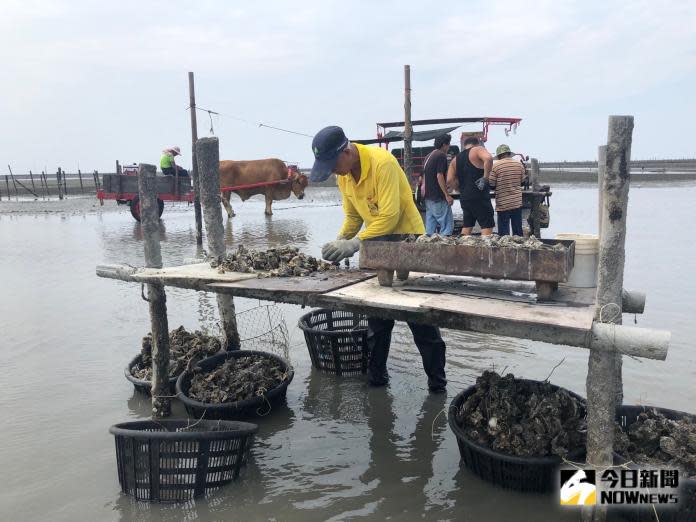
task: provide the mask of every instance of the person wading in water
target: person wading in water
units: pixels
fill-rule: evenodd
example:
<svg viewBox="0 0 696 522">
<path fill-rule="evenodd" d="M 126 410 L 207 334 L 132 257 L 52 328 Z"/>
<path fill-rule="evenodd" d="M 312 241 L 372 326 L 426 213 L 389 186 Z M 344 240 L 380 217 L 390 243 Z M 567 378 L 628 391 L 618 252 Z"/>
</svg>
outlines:
<svg viewBox="0 0 696 522">
<path fill-rule="evenodd" d="M 344 220 L 337 239 L 326 243 L 322 249 L 323 259 L 335 262 L 353 256 L 360 248 L 360 241 L 379 240 L 401 240 L 408 234 L 422 235 L 425 231 L 422 219 L 414 202 L 409 181 L 394 156 L 384 149 L 349 142 L 342 129 L 336 126 L 330 126 L 319 131 L 313 139 L 312 148 L 315 158 L 310 178 L 313 183 L 326 180 L 332 172 L 337 174 L 337 183 L 341 193 L 344 213 Z M 428 378 L 428 389 L 434 393 L 446 392 L 445 363 L 445 344 L 437 326 L 408 322 L 415 343 L 421 355 L 423 367 Z M 387 362 L 394 320 L 370 317 L 368 321 L 368 343 L 371 353 L 367 371 L 368 383 L 373 386 L 385 386 L 389 381 Z"/>
</svg>

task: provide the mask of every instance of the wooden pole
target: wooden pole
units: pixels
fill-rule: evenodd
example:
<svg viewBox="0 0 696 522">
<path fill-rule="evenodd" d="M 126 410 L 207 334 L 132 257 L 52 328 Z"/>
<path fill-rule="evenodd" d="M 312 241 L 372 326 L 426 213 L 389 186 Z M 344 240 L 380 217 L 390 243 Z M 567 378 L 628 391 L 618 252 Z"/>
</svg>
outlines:
<svg viewBox="0 0 696 522">
<path fill-rule="evenodd" d="M 18 200 L 18 192 L 15 179 L 10 170 L 10 177 L 12 181 L 13 187 L 14 192 L 16 200 Z"/>
<path fill-rule="evenodd" d="M 410 75 L 410 65 L 404 65 L 405 96 L 404 111 L 404 142 L 403 159 L 404 169 L 410 184 L 413 169 L 412 154 L 412 134 L 413 132 L 411 120 L 411 98 Z"/>
<path fill-rule="evenodd" d="M 169 334 L 166 301 L 166 295 L 163 284 L 158 283 L 147 284 L 152 337 L 152 418 L 168 417 L 171 413 L 169 381 Z M 140 164 L 138 171 L 138 182 L 140 202 L 141 224 L 143 233 L 146 267 L 155 268 L 162 268 L 162 261 L 160 243 L 160 223 L 157 199 L 156 174 L 156 169 L 155 165 Z"/>
<path fill-rule="evenodd" d="M 532 158 L 530 162 L 530 178 L 529 180 L 531 189 L 536 192 L 539 188 L 539 179 L 540 175 L 539 166 L 538 160 L 536 158 Z"/>
<path fill-rule="evenodd" d="M 194 78 L 194 72 L 188 72 L 189 87 L 190 109 L 191 122 L 192 144 L 192 167 L 191 178 L 193 186 L 194 196 L 194 209 L 196 229 L 196 245 L 202 246 L 202 220 L 201 211 L 200 188 L 199 176 L 195 145 L 198 138 L 197 133 L 197 119 L 195 99 Z"/>
<path fill-rule="evenodd" d="M 603 219 L 603 211 L 604 189 L 603 187 L 606 169 L 606 152 L 607 146 L 603 145 L 598 147 L 598 162 L 597 166 L 598 178 L 598 235 L 601 241 L 603 225 L 602 221 Z"/>
<path fill-rule="evenodd" d="M 38 199 L 38 195 L 32 190 L 31 190 L 27 187 L 18 179 L 15 180 L 15 178 L 11 168 L 9 164 L 8 167 L 8 171 L 9 171 L 14 183 L 16 182 L 18 184 L 28 192 L 29 192 L 33 195 Z M 15 192 L 16 190 L 16 185 L 15 187 Z"/>
<path fill-rule="evenodd" d="M 224 231 L 220 199 L 219 158 L 219 142 L 217 137 L 208 137 L 197 140 L 195 147 L 199 170 L 200 179 L 201 198 L 209 255 L 214 258 L 219 260 L 225 257 Z M 217 298 L 221 321 L 226 340 L 226 350 L 236 350 L 240 348 L 240 339 L 237 327 L 234 302 L 232 296 L 225 294 L 217 294 Z"/>
<path fill-rule="evenodd" d="M 35 185 L 32 171 L 31 170 L 29 171 L 32 188 L 35 194 L 36 189 Z"/>
<path fill-rule="evenodd" d="M 622 324 L 622 298 L 625 252 L 626 219 L 630 176 L 630 158 L 633 124 L 633 116 L 610 116 L 606 154 L 606 167 L 602 188 L 603 193 L 602 218 L 603 227 L 599 251 L 596 321 L 604 323 Z M 598 469 L 613 465 L 614 425 L 618 391 L 621 386 L 617 371 L 617 361 L 621 357 L 615 348 L 609 351 L 596 349 L 590 351 L 586 385 L 588 409 L 587 462 Z M 606 520 L 606 505 L 582 514 L 584 519 L 600 522 Z"/>
<path fill-rule="evenodd" d="M 46 198 L 50 199 L 50 198 L 47 181 L 47 177 L 45 171 L 41 171 L 41 178 L 43 183 L 45 196 Z"/>
<path fill-rule="evenodd" d="M 7 198 L 9 202 L 11 199 L 11 195 L 9 185 L 9 176 L 5 174 L 5 178 L 7 190 Z"/>
<path fill-rule="evenodd" d="M 84 189 L 82 177 L 81 172 L 82 171 L 78 168 L 79 183 L 80 183 L 81 194 L 84 194 Z"/>
<path fill-rule="evenodd" d="M 67 198 L 68 193 L 66 177 L 66 173 L 61 168 L 61 170 L 62 190 L 65 197 Z"/>
<path fill-rule="evenodd" d="M 61 187 L 61 168 L 59 167 L 57 172 L 56 174 L 57 184 L 58 196 L 61 201 L 63 199 L 63 195 Z"/>
</svg>

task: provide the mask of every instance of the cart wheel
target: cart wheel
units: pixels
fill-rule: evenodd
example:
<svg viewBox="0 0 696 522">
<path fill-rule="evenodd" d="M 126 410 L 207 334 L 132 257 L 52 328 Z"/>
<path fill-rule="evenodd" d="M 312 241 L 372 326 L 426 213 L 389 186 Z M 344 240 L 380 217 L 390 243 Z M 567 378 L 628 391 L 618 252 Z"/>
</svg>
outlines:
<svg viewBox="0 0 696 522">
<path fill-rule="evenodd" d="M 130 211 L 135 220 L 139 222 L 141 221 L 140 212 L 140 205 L 139 196 L 136 195 L 130 202 Z M 159 198 L 157 199 L 158 207 L 158 214 L 160 218 L 163 214 L 164 206 L 164 202 Z"/>
</svg>

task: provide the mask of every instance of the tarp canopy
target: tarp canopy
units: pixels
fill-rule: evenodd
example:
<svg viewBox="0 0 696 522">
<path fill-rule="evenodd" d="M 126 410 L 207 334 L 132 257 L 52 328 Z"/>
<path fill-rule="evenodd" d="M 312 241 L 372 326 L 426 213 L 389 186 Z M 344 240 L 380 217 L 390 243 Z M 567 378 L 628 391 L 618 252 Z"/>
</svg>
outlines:
<svg viewBox="0 0 696 522">
<path fill-rule="evenodd" d="M 460 125 L 455 126 L 421 131 L 414 131 L 412 134 L 412 141 L 426 141 L 433 140 L 440 135 L 448 133 L 460 127 Z M 404 135 L 404 131 L 392 131 L 387 132 L 384 136 L 384 139 L 392 141 L 396 141 L 396 139 L 403 139 Z"/>
</svg>

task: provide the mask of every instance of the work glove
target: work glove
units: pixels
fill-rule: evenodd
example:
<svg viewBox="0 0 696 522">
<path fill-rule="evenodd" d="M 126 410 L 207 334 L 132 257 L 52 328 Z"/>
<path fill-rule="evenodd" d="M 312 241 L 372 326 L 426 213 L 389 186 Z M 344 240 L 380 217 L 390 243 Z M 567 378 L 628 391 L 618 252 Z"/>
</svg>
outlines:
<svg viewBox="0 0 696 522">
<path fill-rule="evenodd" d="M 346 239 L 338 239 L 324 244 L 322 248 L 322 256 L 326 261 L 337 262 L 352 256 L 360 249 L 360 240 L 356 237 L 350 240 Z"/>
<path fill-rule="evenodd" d="M 485 190 L 488 184 L 486 179 L 483 176 L 479 178 L 474 182 L 479 191 L 483 191 Z"/>
</svg>

